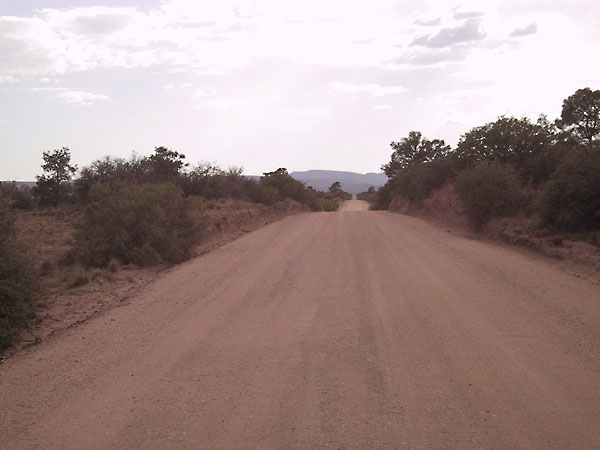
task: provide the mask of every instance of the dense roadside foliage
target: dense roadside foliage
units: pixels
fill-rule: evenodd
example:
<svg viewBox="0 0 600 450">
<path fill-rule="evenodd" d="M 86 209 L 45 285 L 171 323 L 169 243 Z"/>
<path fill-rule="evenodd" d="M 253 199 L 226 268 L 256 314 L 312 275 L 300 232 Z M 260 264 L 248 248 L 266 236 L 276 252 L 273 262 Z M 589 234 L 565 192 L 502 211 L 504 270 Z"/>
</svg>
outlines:
<svg viewBox="0 0 600 450">
<path fill-rule="evenodd" d="M 235 167 L 225 170 L 211 163 L 187 164 L 185 154 L 160 146 L 149 156 L 133 156 L 129 159 L 104 157 L 81 169 L 79 176 L 73 179 L 78 168 L 71 163 L 71 149 L 64 148 L 43 152 L 42 174 L 33 188 L 22 187 L 15 183 L 0 183 L 0 350 L 9 346 L 34 318 L 40 282 L 57 267 L 70 273 L 68 287 L 84 286 L 99 273 L 115 272 L 121 264 L 148 266 L 178 263 L 188 258 L 207 233 L 208 226 L 203 205 L 222 199 L 256 203 L 285 209 L 294 201 L 314 211 L 336 211 L 341 200 L 349 197 L 335 182 L 329 192 L 319 192 L 292 178 L 284 168 L 265 173 L 259 179 L 244 176 L 241 169 Z M 17 243 L 13 216 L 16 210 L 26 211 L 44 221 L 43 217 L 69 216 L 71 230 L 75 222 L 75 235 L 68 239 L 67 249 L 51 260 L 29 262 L 26 257 L 28 250 Z"/>
<path fill-rule="evenodd" d="M 0 191 L 0 352 L 12 344 L 17 337 L 21 329 L 26 328 L 35 315 L 35 303 L 39 295 L 38 283 L 25 249 L 18 243 L 15 237 L 16 233 L 15 226 L 9 202 Z"/>
<path fill-rule="evenodd" d="M 201 230 L 193 221 L 180 189 L 172 184 L 137 184 L 125 182 L 118 182 L 112 185 L 99 184 L 92 187 L 89 193 L 89 202 L 84 211 L 84 215 L 78 226 L 76 241 L 76 251 L 81 261 L 88 266 L 106 267 L 112 259 L 125 264 L 131 263 L 142 266 L 164 263 L 178 263 L 188 258 Z"/>
<path fill-rule="evenodd" d="M 394 199 L 402 199 L 410 210 L 418 210 L 428 196 L 445 185 L 452 184 L 464 207 L 464 212 L 474 226 L 481 227 L 492 218 L 519 215 L 533 219 L 539 229 L 577 233 L 600 231 L 600 91 L 581 89 L 564 101 L 561 117 L 551 124 L 543 114 L 535 123 L 526 118 L 500 117 L 495 121 L 473 128 L 462 136 L 456 148 L 452 149 L 439 139 L 429 140 L 414 130 L 398 142 L 391 142 L 392 152 L 389 162 L 381 167 L 388 177 L 388 182 L 376 192 L 363 193 L 358 196 L 369 201 L 372 209 L 387 209 Z"/>
</svg>

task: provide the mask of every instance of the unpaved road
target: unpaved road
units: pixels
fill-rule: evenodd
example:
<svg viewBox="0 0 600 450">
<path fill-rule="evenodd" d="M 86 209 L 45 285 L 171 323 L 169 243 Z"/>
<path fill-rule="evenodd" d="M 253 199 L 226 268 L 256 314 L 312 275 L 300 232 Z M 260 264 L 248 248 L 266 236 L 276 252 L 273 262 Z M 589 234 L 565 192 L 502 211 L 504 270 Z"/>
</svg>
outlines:
<svg viewBox="0 0 600 450">
<path fill-rule="evenodd" d="M 600 287 L 591 281 L 560 270 L 548 262 L 507 249 L 454 236 L 414 218 L 382 212 L 350 211 L 363 208 L 363 203 L 348 203 L 340 213 L 315 213 L 289 217 L 171 270 L 127 303 L 0 364 L 0 449 L 40 448 L 81 449 L 125 448 L 256 449 L 434 449 L 600 448 Z"/>
</svg>

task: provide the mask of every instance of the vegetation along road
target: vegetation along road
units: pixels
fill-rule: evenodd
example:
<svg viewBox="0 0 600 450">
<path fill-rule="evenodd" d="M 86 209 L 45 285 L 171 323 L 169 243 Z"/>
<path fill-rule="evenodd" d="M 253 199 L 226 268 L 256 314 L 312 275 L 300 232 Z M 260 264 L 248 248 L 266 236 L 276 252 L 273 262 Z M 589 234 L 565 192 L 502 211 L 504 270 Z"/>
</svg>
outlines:
<svg viewBox="0 0 600 450">
<path fill-rule="evenodd" d="M 592 281 L 561 270 L 546 260 L 505 248 L 455 236 L 415 218 L 383 212 L 367 212 L 362 202 L 350 201 L 338 213 L 309 213 L 286 218 L 172 269 L 126 303 L 0 364 L 0 449 L 55 448 L 84 449 L 117 448 L 291 449 L 520 448 L 573 449 L 600 448 L 600 287 Z"/>
</svg>

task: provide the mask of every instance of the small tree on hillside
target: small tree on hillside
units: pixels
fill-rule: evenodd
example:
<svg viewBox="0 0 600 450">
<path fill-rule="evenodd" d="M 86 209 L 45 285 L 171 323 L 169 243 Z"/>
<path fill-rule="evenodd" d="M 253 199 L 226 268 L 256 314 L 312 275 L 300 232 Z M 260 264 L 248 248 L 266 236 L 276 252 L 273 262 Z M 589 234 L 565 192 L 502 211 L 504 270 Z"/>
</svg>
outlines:
<svg viewBox="0 0 600 450">
<path fill-rule="evenodd" d="M 341 183 L 338 181 L 337 181 L 333 183 L 332 184 L 329 188 L 329 192 L 333 194 L 341 194 L 345 191 L 342 190 Z"/>
<path fill-rule="evenodd" d="M 70 182 L 78 167 L 70 164 L 71 157 L 69 148 L 64 147 L 61 149 L 56 149 L 51 152 L 43 152 L 43 162 L 42 167 L 44 172 L 41 176 L 37 176 L 37 183 L 34 189 L 34 194 L 39 200 L 41 204 L 57 206 L 60 201 L 67 197 L 71 191 L 71 186 Z"/>
</svg>

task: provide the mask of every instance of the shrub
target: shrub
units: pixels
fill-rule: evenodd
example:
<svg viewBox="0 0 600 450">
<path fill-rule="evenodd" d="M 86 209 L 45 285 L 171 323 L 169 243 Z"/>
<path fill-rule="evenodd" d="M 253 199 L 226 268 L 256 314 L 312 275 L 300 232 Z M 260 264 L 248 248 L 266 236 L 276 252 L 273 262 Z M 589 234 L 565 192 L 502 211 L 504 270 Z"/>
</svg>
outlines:
<svg viewBox="0 0 600 450">
<path fill-rule="evenodd" d="M 5 182 L 0 184 L 0 194 L 5 196 L 12 208 L 24 210 L 30 210 L 33 208 L 34 204 L 32 196 L 31 189 L 17 186 L 16 182 Z"/>
<path fill-rule="evenodd" d="M 27 260 L 25 251 L 18 244 L 15 239 L 15 229 L 14 224 L 7 200 L 0 194 L 0 350 L 5 349 L 14 342 L 21 329 L 27 327 L 35 315 L 35 301 L 39 294 L 37 279 L 31 268 L 32 264 Z"/>
<path fill-rule="evenodd" d="M 584 151 L 575 154 L 562 163 L 551 178 L 542 197 L 540 208 L 542 224 L 549 227 L 571 232 L 600 230 L 600 153 L 592 151 Z"/>
<path fill-rule="evenodd" d="M 323 198 L 325 199 L 320 199 L 319 205 L 318 205 L 317 209 L 312 209 L 315 210 L 328 212 L 332 212 L 337 211 L 339 205 L 335 200 L 329 199 Z"/>
<path fill-rule="evenodd" d="M 76 236 L 76 248 L 80 261 L 89 266 L 106 267 L 113 258 L 125 264 L 131 263 L 143 266 L 165 262 L 174 263 L 187 259 L 202 230 L 195 226 L 190 214 L 187 202 L 179 188 L 172 184 L 136 184 L 119 182 L 110 186 L 99 184 L 92 187 L 89 194 L 90 202 L 86 208 Z"/>
<path fill-rule="evenodd" d="M 268 205 L 272 205 L 280 201 L 281 199 L 277 191 L 274 187 L 261 184 L 251 180 L 247 180 L 246 185 L 246 189 L 248 193 L 248 197 L 250 201 L 264 204 Z"/>
<path fill-rule="evenodd" d="M 524 198 L 520 186 L 519 179 L 514 169 L 510 166 L 497 163 L 483 163 L 474 167 L 465 170 L 458 175 L 455 185 L 455 189 L 462 202 L 466 214 L 473 225 L 479 227 L 493 217 L 501 217 L 513 215 L 523 206 Z"/>
</svg>

